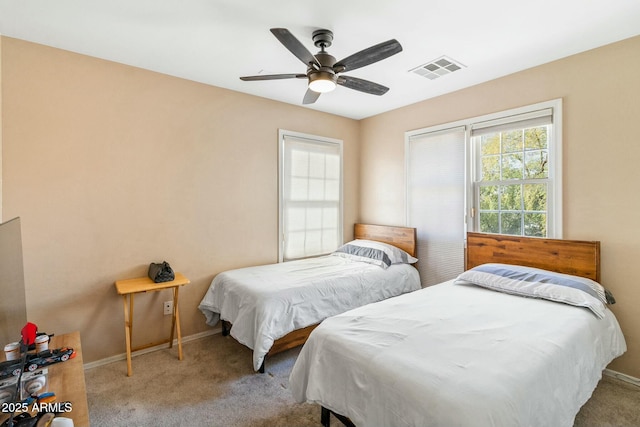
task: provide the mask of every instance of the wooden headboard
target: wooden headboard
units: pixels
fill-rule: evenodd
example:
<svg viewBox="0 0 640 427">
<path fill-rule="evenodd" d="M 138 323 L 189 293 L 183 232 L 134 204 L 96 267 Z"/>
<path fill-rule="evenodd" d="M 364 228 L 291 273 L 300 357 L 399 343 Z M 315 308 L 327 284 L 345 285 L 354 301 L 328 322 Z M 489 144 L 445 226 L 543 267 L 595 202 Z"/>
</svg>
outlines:
<svg viewBox="0 0 640 427">
<path fill-rule="evenodd" d="M 416 228 L 377 225 L 363 224 L 354 224 L 354 239 L 365 239 L 378 241 L 390 244 L 403 250 L 412 256 L 416 256 Z"/>
<path fill-rule="evenodd" d="M 600 241 L 587 241 L 552 239 L 502 235 L 468 232 L 467 239 L 466 270 L 485 263 L 493 263 L 516 264 L 584 277 L 600 282 Z"/>
</svg>

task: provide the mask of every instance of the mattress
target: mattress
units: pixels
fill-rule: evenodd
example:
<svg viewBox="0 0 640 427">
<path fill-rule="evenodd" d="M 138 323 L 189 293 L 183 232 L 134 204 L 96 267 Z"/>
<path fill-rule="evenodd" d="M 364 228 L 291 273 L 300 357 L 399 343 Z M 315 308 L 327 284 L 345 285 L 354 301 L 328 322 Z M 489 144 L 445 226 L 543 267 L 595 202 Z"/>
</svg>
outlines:
<svg viewBox="0 0 640 427">
<path fill-rule="evenodd" d="M 349 418 L 359 426 L 572 426 L 576 414 L 591 395 L 608 363 L 626 351 L 626 344 L 615 316 L 608 308 L 602 320 L 587 309 L 549 301 L 505 294 L 469 285 L 458 285 L 450 281 L 389 300 L 352 310 L 326 320 L 315 329 L 302 349 L 290 374 L 290 387 L 296 401 L 317 403 Z"/>
<path fill-rule="evenodd" d="M 252 349 L 254 369 L 258 370 L 274 341 L 295 330 L 319 323 L 326 318 L 366 304 L 379 301 L 421 288 L 418 271 L 409 264 L 395 264 L 386 269 L 370 264 L 329 255 L 320 257 L 274 264 L 232 270 L 217 274 L 198 308 L 205 314 L 207 324 L 214 326 L 220 318 L 232 323 L 230 334 L 241 343 Z"/>
</svg>

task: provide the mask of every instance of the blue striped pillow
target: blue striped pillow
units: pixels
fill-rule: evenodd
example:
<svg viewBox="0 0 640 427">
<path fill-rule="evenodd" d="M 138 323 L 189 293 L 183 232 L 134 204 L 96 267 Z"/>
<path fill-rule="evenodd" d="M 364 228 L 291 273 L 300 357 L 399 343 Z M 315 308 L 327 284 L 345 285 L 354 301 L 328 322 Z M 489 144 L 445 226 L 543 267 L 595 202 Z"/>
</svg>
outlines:
<svg viewBox="0 0 640 427">
<path fill-rule="evenodd" d="M 356 239 L 344 245 L 331 254 L 333 255 L 353 260 L 377 265 L 385 269 L 394 264 L 405 263 L 412 264 L 419 261 L 401 249 L 386 243 L 362 239 Z"/>
<path fill-rule="evenodd" d="M 590 279 L 533 268 L 515 265 L 499 264 L 490 263 L 481 265 L 466 271 L 459 275 L 455 282 L 457 284 L 471 284 L 506 293 L 528 297 L 544 299 L 576 306 L 589 308 L 598 318 L 604 318 L 605 305 L 614 298 L 609 299 L 610 294 L 598 283 Z"/>
</svg>

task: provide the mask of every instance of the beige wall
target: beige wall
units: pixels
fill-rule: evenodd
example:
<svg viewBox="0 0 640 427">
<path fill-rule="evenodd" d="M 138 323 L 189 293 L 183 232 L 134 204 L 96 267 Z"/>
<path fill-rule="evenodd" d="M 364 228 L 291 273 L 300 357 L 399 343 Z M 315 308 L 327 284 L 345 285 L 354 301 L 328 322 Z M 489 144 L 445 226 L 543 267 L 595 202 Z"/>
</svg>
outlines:
<svg viewBox="0 0 640 427">
<path fill-rule="evenodd" d="M 618 303 L 611 308 L 619 320 L 628 343 L 628 352 L 612 363 L 611 368 L 638 378 L 640 374 L 640 289 L 636 282 L 637 263 L 640 258 L 640 227 L 637 220 L 640 204 L 637 187 L 640 182 L 638 128 L 640 117 L 640 36 L 511 75 L 483 84 L 376 116 L 362 121 L 361 159 L 361 221 L 378 223 L 401 223 L 405 220 L 404 183 L 404 132 L 557 98 L 563 98 L 563 173 L 564 238 L 600 240 L 602 247 L 602 283 L 614 293 Z"/>
<path fill-rule="evenodd" d="M 124 353 L 123 307 L 112 283 L 117 279 L 145 275 L 149 262 L 167 260 L 193 282 L 181 291 L 180 301 L 183 336 L 208 330 L 197 307 L 214 274 L 226 269 L 277 261 L 277 137 L 279 128 L 344 140 L 345 202 L 345 238 L 353 236 L 350 226 L 357 218 L 359 178 L 359 125 L 357 121 L 272 101 L 14 39 L 2 37 L 2 61 L 4 220 L 21 216 L 28 318 L 43 331 L 59 334 L 75 330 L 81 331 L 85 362 L 89 362 Z M 162 316 L 162 301 L 170 299 L 169 291 L 136 297 L 135 345 L 163 339 L 170 329 L 169 317 Z"/>
</svg>

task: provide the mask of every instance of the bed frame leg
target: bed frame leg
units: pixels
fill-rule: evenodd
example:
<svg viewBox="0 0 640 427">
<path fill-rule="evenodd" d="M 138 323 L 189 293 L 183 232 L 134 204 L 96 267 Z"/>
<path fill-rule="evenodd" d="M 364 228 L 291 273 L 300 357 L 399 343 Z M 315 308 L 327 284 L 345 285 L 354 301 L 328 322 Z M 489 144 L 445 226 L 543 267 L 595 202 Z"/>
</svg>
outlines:
<svg viewBox="0 0 640 427">
<path fill-rule="evenodd" d="M 264 374 L 265 372 L 265 366 L 266 360 L 266 356 L 265 356 L 261 365 L 259 369 L 259 373 Z"/>
<path fill-rule="evenodd" d="M 223 320 L 221 321 L 222 325 L 222 336 L 228 336 L 230 332 L 228 326 L 228 322 Z"/>
<path fill-rule="evenodd" d="M 321 410 L 321 423 L 323 427 L 330 427 L 330 411 L 322 405 Z"/>
<path fill-rule="evenodd" d="M 339 414 L 328 409 L 321 405 L 321 424 L 325 427 L 330 427 L 330 415 L 332 414 L 346 427 L 356 427 L 354 423 L 347 417 L 343 415 Z"/>
</svg>

